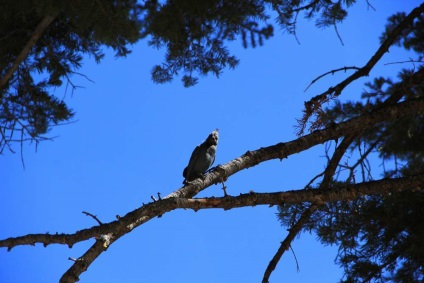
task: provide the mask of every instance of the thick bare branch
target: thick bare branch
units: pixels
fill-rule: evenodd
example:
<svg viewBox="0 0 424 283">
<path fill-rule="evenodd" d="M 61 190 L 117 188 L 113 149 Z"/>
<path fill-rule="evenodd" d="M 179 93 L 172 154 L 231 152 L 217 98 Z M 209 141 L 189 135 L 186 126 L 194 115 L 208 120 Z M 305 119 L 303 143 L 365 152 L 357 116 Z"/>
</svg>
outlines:
<svg viewBox="0 0 424 283">
<path fill-rule="evenodd" d="M 122 229 L 127 230 L 132 228 L 127 225 L 129 218 L 136 218 L 141 216 L 145 210 L 149 210 L 150 214 L 156 216 L 163 214 L 176 209 L 192 209 L 196 211 L 203 209 L 214 209 L 221 208 L 225 210 L 236 208 L 260 205 L 300 204 L 306 202 L 319 204 L 336 201 L 348 201 L 356 199 L 361 196 L 370 195 L 384 195 L 404 191 L 420 191 L 424 189 L 424 173 L 415 176 L 392 179 L 383 179 L 376 181 L 372 181 L 349 185 L 338 188 L 325 188 L 313 190 L 294 190 L 270 193 L 257 193 L 251 192 L 234 197 L 230 196 L 215 198 L 169 198 L 150 203 L 130 213 L 118 220 L 104 225 L 108 226 L 106 233 L 98 233 L 99 236 L 118 231 Z M 36 243 L 42 243 L 45 245 L 56 243 L 67 244 L 67 240 L 73 237 L 78 237 L 77 233 L 65 236 L 61 234 L 52 235 L 48 234 L 31 234 L 25 236 L 0 240 L 0 247 L 7 247 L 11 248 L 18 245 L 33 245 Z M 100 231 L 99 228 L 105 226 L 95 226 L 91 228 Z"/>
<path fill-rule="evenodd" d="M 271 159 L 283 159 L 292 154 L 300 152 L 322 143 L 372 126 L 377 123 L 424 111 L 424 99 L 416 99 L 379 109 L 368 114 L 358 117 L 323 130 L 316 131 L 310 134 L 290 142 L 282 143 L 248 152 L 224 165 L 218 166 L 202 179 L 198 179 L 168 195 L 163 200 L 179 198 L 191 198 L 201 191 L 213 184 L 219 183 L 235 173 Z M 79 230 L 74 234 L 61 234 L 57 235 L 41 234 L 34 234 L 0 241 L 0 247 L 8 247 L 8 249 L 21 244 L 33 244 L 39 242 L 46 244 L 56 243 L 70 245 L 92 238 L 97 238 L 96 243 L 77 261 L 70 268 L 62 277 L 61 282 L 76 282 L 80 274 L 85 271 L 92 262 L 115 241 L 138 226 L 175 208 L 171 206 L 165 206 L 159 211 L 157 205 L 163 205 L 162 201 L 157 201 L 143 206 L 129 213 L 118 220 L 88 229 Z M 109 238 L 106 246 L 101 235 L 112 234 Z"/>
<path fill-rule="evenodd" d="M 218 183 L 232 175 L 240 171 L 257 165 L 263 162 L 274 159 L 283 159 L 293 154 L 298 153 L 325 142 L 331 140 L 372 127 L 380 122 L 394 120 L 407 115 L 413 115 L 424 111 L 424 98 L 417 99 L 408 101 L 378 109 L 369 113 L 329 127 L 325 129 L 316 131 L 292 141 L 284 143 L 280 143 L 270 146 L 247 152 L 243 155 L 231 161 L 226 164 L 215 167 L 205 178 L 203 182 L 197 181 L 176 191 L 167 197 L 192 197 L 208 186 Z"/>
</svg>

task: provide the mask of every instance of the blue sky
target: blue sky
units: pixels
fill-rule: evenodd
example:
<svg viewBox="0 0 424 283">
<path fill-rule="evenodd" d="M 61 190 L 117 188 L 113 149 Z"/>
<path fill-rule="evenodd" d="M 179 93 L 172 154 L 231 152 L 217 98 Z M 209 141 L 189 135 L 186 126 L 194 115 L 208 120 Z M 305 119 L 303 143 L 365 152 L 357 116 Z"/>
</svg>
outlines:
<svg viewBox="0 0 424 283">
<path fill-rule="evenodd" d="M 243 49 L 240 42 L 230 43 L 230 48 L 242 61 L 236 70 L 226 70 L 219 79 L 212 77 L 202 78 L 195 87 L 185 89 L 178 79 L 166 85 L 155 85 L 150 78 L 151 67 L 162 61 L 164 51 L 151 49 L 143 41 L 133 47 L 133 52 L 125 59 L 115 59 L 110 51 L 99 66 L 88 57 L 81 71 L 96 83 L 90 82 L 81 77 L 74 77 L 74 82 L 85 87 L 71 93 L 63 88 L 54 90 L 57 97 L 63 97 L 76 112 L 76 123 L 52 129 L 49 136 L 57 136 L 54 141 L 41 142 L 36 152 L 33 145 L 25 145 L 23 152 L 26 168 L 22 166 L 18 146 L 14 146 L 17 154 L 8 153 L 0 157 L 0 178 L 2 182 L 2 197 L 0 209 L 0 239 L 34 233 L 71 233 L 97 224 L 80 212 L 87 211 L 97 215 L 103 222 L 112 222 L 117 214 L 122 215 L 150 201 L 150 196 L 160 192 L 164 196 L 180 188 L 184 169 L 195 146 L 202 142 L 213 129 L 219 128 L 220 137 L 215 164 L 224 164 L 250 150 L 297 138 L 295 132 L 296 118 L 300 118 L 304 102 L 351 74 L 338 73 L 321 79 L 305 93 L 304 89 L 318 75 L 343 66 L 363 66 L 376 51 L 387 17 L 398 11 L 409 11 L 421 1 L 371 1 L 376 10 L 367 10 L 366 1 L 358 1 L 345 22 L 338 27 L 345 45 L 341 45 L 333 29 L 319 30 L 312 23 L 299 18 L 298 31 L 300 46 L 293 37 L 275 30 L 275 35 L 263 47 Z M 100 256 L 80 278 L 84 282 L 260 282 L 267 265 L 288 232 L 277 221 L 275 207 L 252 207 L 230 210 L 174 211 L 141 226 L 119 240 Z M 232 176 L 226 183 L 228 194 L 235 195 L 253 190 L 257 192 L 271 192 L 304 188 L 311 178 L 323 171 L 325 164 L 324 149 L 321 145 L 281 161 L 270 161 Z M 94 239 L 69 247 L 60 245 L 15 247 L 10 253 L 0 248 L 0 282 L 56 282 L 72 263 L 67 257 L 80 257 L 93 243 Z M 271 277 L 271 282 L 337 282 L 343 272 L 334 264 L 337 248 L 321 246 L 315 235 L 303 234 L 292 243 L 301 271 L 296 272 L 296 264 L 291 251 L 285 254 Z M 403 65 L 383 65 L 387 63 L 408 60 L 411 54 L 393 46 L 367 78 L 359 80 L 345 89 L 341 99 L 358 99 L 366 81 L 378 75 L 394 77 Z M 223 196 L 219 185 L 207 189 L 198 196 Z"/>
</svg>

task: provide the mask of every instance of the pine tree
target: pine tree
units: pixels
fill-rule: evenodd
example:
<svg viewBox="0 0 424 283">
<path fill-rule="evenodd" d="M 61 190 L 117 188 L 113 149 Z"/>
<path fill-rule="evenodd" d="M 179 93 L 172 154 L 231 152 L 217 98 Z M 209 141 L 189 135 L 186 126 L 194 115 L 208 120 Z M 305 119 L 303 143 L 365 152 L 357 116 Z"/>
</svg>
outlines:
<svg viewBox="0 0 424 283">
<path fill-rule="evenodd" d="M 424 249 L 422 245 L 424 234 L 424 224 L 421 220 L 424 210 L 424 195 L 422 191 L 394 192 L 388 195 L 367 195 L 354 200 L 329 202 L 317 209 L 302 229 L 315 232 L 323 244 L 337 245 L 339 250 L 336 262 L 345 270 L 345 276 L 340 282 L 422 282 L 424 278 Z M 357 135 L 351 142 L 350 153 L 358 152 L 360 157 L 357 163 L 351 166 L 339 165 L 339 170 L 348 170 L 349 174 L 343 179 L 331 179 L 326 186 L 336 190 L 357 182 L 355 171 L 361 171 L 362 182 L 372 181 L 371 168 L 368 159 L 374 155 L 378 156 L 384 169 L 382 173 L 384 178 L 398 178 L 418 176 L 424 172 L 424 114 L 412 114 L 392 121 L 379 123 Z M 413 101 L 424 97 L 424 67 L 420 65 L 409 69 L 403 69 L 398 75 L 398 82 L 387 78 L 379 77 L 366 84 L 367 89 L 362 96 L 362 101 L 342 103 L 338 101 L 321 113 L 318 120 L 327 125 L 336 124 L 374 111 L 388 105 L 394 105 L 400 101 Z M 395 44 L 416 52 L 419 62 L 423 57 L 424 36 L 423 32 L 424 18 L 421 14 L 412 25 L 405 29 Z M 309 206 L 301 205 L 286 205 L 279 208 L 279 219 L 285 226 L 292 227 L 305 212 Z M 385 33 L 381 37 L 382 43 L 396 26 L 405 19 L 406 14 L 400 13 L 389 18 Z"/>
<path fill-rule="evenodd" d="M 266 21 L 270 19 L 270 8 L 278 13 L 277 21 L 281 28 L 295 35 L 296 16 L 305 10 L 307 18 L 317 18 L 316 23 L 318 27 L 335 26 L 347 16 L 347 9 L 356 1 L 346 1 L 334 3 L 330 1 L 311 1 L 306 5 L 302 6 L 305 1 L 247 0 L 220 1 L 214 0 L 203 1 L 185 0 L 160 2 L 156 0 L 148 0 L 138 4 L 136 0 L 124 0 L 116 1 L 106 0 L 76 1 L 54 0 L 38 1 L 28 0 L 18 1 L 7 0 L 0 3 L 0 13 L 2 24 L 0 28 L 0 94 L 1 98 L 0 111 L 0 154 L 6 148 L 13 152 L 12 142 L 34 141 L 38 142 L 47 138 L 45 135 L 51 127 L 71 120 L 75 113 L 60 99 L 54 96 L 51 90 L 65 83 L 72 88 L 76 88 L 72 81 L 72 75 L 82 75 L 76 71 L 81 68 L 83 56 L 91 56 L 99 63 L 103 57 L 102 47 L 110 47 L 115 50 L 117 57 L 123 57 L 130 53 L 128 45 L 136 42 L 141 39 L 149 38 L 149 44 L 157 48 L 166 48 L 164 62 L 153 67 L 152 78 L 155 83 L 165 83 L 180 75 L 183 83 L 186 87 L 196 85 L 200 76 L 211 74 L 219 76 L 226 67 L 235 68 L 240 61 L 228 51 L 227 44 L 240 38 L 244 47 L 261 45 L 273 35 L 273 26 Z"/>
<path fill-rule="evenodd" d="M 37 142 L 46 139 L 45 135 L 51 126 L 58 125 L 72 119 L 74 112 L 60 99 L 52 94 L 52 90 L 66 82 L 70 87 L 74 87 L 71 76 L 80 74 L 76 71 L 81 67 L 84 56 L 92 56 L 98 63 L 104 57 L 100 47 L 105 46 L 113 48 L 116 52 L 116 56 L 120 57 L 125 56 L 130 52 L 126 45 L 136 42 L 140 37 L 140 29 L 141 25 L 139 17 L 141 11 L 139 5 L 134 0 L 118 1 L 40 1 L 24 0 L 22 1 L 1 1 L 0 6 L 0 46 L 0 154 L 6 148 L 13 151 L 12 143 L 29 140 Z"/>
<path fill-rule="evenodd" d="M 190 183 L 164 198 L 142 206 L 113 222 L 67 235 L 36 234 L 0 240 L 0 246 L 10 249 L 18 245 L 41 243 L 45 245 L 56 243 L 71 245 L 96 236 L 96 243 L 62 277 L 62 282 L 74 282 L 106 248 L 122 236 L 155 217 L 178 208 L 230 208 L 258 204 L 279 205 L 278 219 L 290 231 L 264 273 L 263 282 L 267 282 L 281 257 L 301 231 L 315 232 L 323 244 L 339 245 L 337 262 L 346 272 L 340 282 L 422 282 L 424 278 L 424 225 L 421 218 L 424 213 L 423 177 L 424 173 L 424 137 L 423 94 L 424 68 L 422 64 L 424 48 L 424 3 L 407 15 L 400 13 L 390 17 L 377 52 L 364 67 L 347 67 L 327 72 L 332 73 L 350 68 L 356 72 L 340 83 L 305 103 L 304 115 L 299 121 L 299 139 L 251 151 L 211 171 L 203 180 Z M 91 55 L 99 62 L 103 56 L 101 46 L 111 46 L 118 56 L 126 56 L 130 51 L 126 45 L 148 37 L 152 46 L 167 49 L 163 64 L 153 67 L 152 78 L 157 83 L 167 82 L 180 75 L 185 86 L 193 86 L 198 80 L 197 76 L 211 74 L 218 76 L 226 66 L 234 68 L 239 60 L 226 49 L 228 42 L 239 39 L 245 47 L 260 45 L 273 35 L 273 26 L 267 23 L 271 12 L 276 13 L 279 27 L 296 37 L 296 24 L 299 14 L 315 21 L 317 28 L 336 27 L 348 16 L 348 9 L 357 1 L 295 0 L 200 1 L 192 0 L 148 1 L 138 4 L 134 1 L 39 1 L 3 1 L 0 11 L 4 24 L 0 26 L 0 64 L 1 68 L 0 95 L 1 150 L 11 145 L 18 131 L 21 140 L 29 139 L 40 140 L 50 127 L 72 118 L 73 112 L 60 100 L 49 93 L 50 88 L 62 85 L 81 65 L 84 55 Z M 195 195 L 212 184 L 222 182 L 239 171 L 271 159 L 281 159 L 329 140 L 335 151 L 327 150 L 328 161 L 327 168 L 306 186 L 306 190 L 268 194 L 250 193 L 235 197 L 191 200 Z M 366 76 L 393 44 L 417 53 L 414 67 L 402 70 L 396 80 L 378 77 L 367 84 L 361 101 L 343 102 L 337 100 L 345 87 L 358 78 Z M 378 158 L 383 166 L 382 179 L 374 181 L 370 172 L 372 156 Z M 357 162 L 351 165 L 340 163 L 345 153 L 356 154 Z M 36 72 L 47 75 L 45 79 L 39 80 Z M 303 135 L 309 124 L 311 135 Z M 323 107 L 328 102 L 332 103 L 330 107 Z"/>
</svg>

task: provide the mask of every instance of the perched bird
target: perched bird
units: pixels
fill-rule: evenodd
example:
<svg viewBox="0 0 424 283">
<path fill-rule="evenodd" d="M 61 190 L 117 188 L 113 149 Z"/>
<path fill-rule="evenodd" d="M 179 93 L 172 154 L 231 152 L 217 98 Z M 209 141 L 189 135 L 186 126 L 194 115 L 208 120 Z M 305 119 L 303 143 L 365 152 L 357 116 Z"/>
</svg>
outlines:
<svg viewBox="0 0 424 283">
<path fill-rule="evenodd" d="M 207 169 L 213 164 L 215 159 L 216 149 L 218 141 L 218 128 L 211 133 L 209 135 L 206 140 L 195 148 L 190 158 L 188 166 L 184 169 L 183 174 L 184 179 L 183 185 L 199 177 L 203 176 Z"/>
</svg>

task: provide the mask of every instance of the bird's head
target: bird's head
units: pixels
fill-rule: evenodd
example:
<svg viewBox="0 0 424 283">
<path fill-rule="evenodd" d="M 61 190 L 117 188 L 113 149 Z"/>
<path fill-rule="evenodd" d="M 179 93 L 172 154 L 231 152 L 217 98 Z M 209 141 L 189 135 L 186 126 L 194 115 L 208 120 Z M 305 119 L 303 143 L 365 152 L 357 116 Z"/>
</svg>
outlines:
<svg viewBox="0 0 424 283">
<path fill-rule="evenodd" d="M 207 139 L 207 143 L 213 145 L 217 145 L 219 137 L 218 133 L 218 129 L 216 129 L 211 133 L 210 133 Z"/>
</svg>

